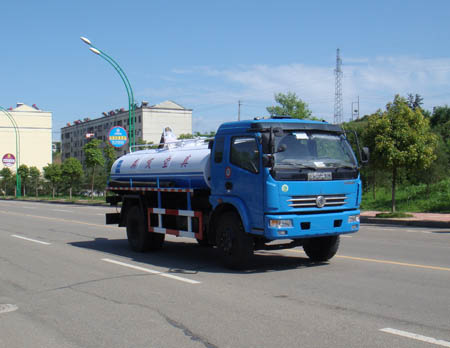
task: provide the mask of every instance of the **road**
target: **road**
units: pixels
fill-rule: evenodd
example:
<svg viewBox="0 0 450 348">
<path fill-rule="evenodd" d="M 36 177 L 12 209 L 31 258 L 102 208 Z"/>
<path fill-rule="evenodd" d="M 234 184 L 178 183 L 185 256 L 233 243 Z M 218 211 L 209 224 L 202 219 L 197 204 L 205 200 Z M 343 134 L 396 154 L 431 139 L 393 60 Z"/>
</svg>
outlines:
<svg viewBox="0 0 450 348">
<path fill-rule="evenodd" d="M 450 230 L 364 225 L 358 233 L 341 239 L 341 246 L 337 256 L 328 263 L 316 264 L 309 262 L 302 249 L 258 252 L 249 271 L 237 272 L 224 269 L 216 258 L 216 249 L 200 247 L 190 239 L 168 237 L 163 250 L 153 253 L 140 254 L 129 250 L 124 228 L 104 225 L 104 213 L 116 208 L 8 201 L 0 200 L 0 347 L 209 347 L 450 347 Z"/>
</svg>

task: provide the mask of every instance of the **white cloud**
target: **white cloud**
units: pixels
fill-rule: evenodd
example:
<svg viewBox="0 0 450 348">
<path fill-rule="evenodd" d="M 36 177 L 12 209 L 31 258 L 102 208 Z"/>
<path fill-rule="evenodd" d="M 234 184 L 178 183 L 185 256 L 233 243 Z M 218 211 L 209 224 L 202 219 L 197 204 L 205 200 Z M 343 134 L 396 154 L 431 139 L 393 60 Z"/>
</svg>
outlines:
<svg viewBox="0 0 450 348">
<path fill-rule="evenodd" d="M 177 75 L 178 85 L 144 91 L 150 95 L 174 100 L 194 109 L 194 130 L 206 130 L 215 129 L 222 122 L 236 119 L 238 100 L 243 100 L 242 115 L 247 117 L 266 114 L 265 107 L 274 104 L 274 93 L 293 91 L 309 105 L 314 115 L 332 121 L 333 117 L 335 88 L 334 66 L 324 66 L 298 63 L 294 64 L 274 66 L 266 65 L 239 66 L 220 69 L 209 66 L 193 67 L 186 69 L 173 69 L 172 73 Z M 344 119 L 350 118 L 350 104 L 360 98 L 361 115 L 372 113 L 393 99 L 394 94 L 406 95 L 410 93 L 419 93 L 424 99 L 424 107 L 430 109 L 436 105 L 449 104 L 450 94 L 450 58 L 432 59 L 424 59 L 407 57 L 343 58 L 343 69 L 344 77 L 342 82 L 344 110 Z"/>
</svg>

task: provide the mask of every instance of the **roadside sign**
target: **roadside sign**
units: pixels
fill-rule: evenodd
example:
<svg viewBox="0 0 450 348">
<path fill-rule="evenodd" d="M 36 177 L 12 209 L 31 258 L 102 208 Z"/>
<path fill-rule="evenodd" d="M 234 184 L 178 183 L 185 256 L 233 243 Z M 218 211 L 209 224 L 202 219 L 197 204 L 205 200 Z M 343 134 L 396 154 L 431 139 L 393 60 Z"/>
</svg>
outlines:
<svg viewBox="0 0 450 348">
<path fill-rule="evenodd" d="M 119 126 L 114 126 L 116 127 L 111 128 L 109 132 L 108 139 L 110 144 L 114 147 L 119 148 L 127 144 L 128 140 L 128 136 L 127 132 L 124 128 Z"/>
<path fill-rule="evenodd" d="M 9 167 L 13 166 L 16 162 L 15 156 L 9 152 L 2 157 L 2 162 L 4 166 Z"/>
</svg>

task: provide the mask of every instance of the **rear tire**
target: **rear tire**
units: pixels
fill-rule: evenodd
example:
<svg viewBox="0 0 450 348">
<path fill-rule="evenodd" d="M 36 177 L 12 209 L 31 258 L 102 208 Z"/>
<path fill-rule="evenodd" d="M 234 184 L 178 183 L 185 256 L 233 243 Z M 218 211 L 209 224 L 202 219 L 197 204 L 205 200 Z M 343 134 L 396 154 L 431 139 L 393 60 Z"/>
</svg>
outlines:
<svg viewBox="0 0 450 348">
<path fill-rule="evenodd" d="M 147 227 L 147 220 L 145 216 L 138 205 L 134 205 L 128 210 L 127 217 L 127 224 L 126 226 L 128 242 L 132 250 L 139 252 L 144 252 L 150 250 L 156 250 L 161 248 L 166 235 L 152 232 L 148 232 Z"/>
<path fill-rule="evenodd" d="M 217 226 L 217 244 L 222 260 L 226 267 L 233 269 L 241 269 L 247 266 L 249 261 L 253 255 L 254 247 L 254 242 L 251 236 L 245 233 L 240 217 L 234 212 L 226 212 L 221 217 Z"/>
<path fill-rule="evenodd" d="M 337 252 L 339 246 L 340 240 L 340 236 L 330 236 L 324 237 L 312 238 L 305 242 L 303 246 L 304 251 L 311 260 L 315 262 L 323 262 L 328 260 L 332 258 Z"/>
<path fill-rule="evenodd" d="M 207 248 L 205 247 L 212 247 L 212 246 L 207 239 L 203 239 L 201 240 L 196 238 L 196 240 L 199 246 Z"/>
</svg>

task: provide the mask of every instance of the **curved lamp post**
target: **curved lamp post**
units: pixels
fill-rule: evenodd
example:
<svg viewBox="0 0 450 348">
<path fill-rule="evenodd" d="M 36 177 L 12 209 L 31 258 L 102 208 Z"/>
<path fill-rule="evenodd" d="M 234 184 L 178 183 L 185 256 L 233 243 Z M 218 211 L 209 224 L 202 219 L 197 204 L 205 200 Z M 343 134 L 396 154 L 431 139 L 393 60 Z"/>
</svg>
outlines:
<svg viewBox="0 0 450 348">
<path fill-rule="evenodd" d="M 125 86 L 127 92 L 129 105 L 128 111 L 129 115 L 129 123 L 130 145 L 130 150 L 131 152 L 135 144 L 135 107 L 134 96 L 132 88 L 130 83 L 125 73 L 116 61 L 111 57 L 101 50 L 94 46 L 92 44 L 90 40 L 84 37 L 80 37 L 81 40 L 88 45 L 90 50 L 94 53 L 98 55 L 109 63 L 117 72 L 121 78 Z"/>
<path fill-rule="evenodd" d="M 17 197 L 21 197 L 21 181 L 20 176 L 18 171 L 20 158 L 20 135 L 19 128 L 14 118 L 13 117 L 7 110 L 0 106 L 0 111 L 2 111 L 8 118 L 11 122 L 13 126 L 15 132 L 16 140 L 16 193 Z"/>
</svg>

